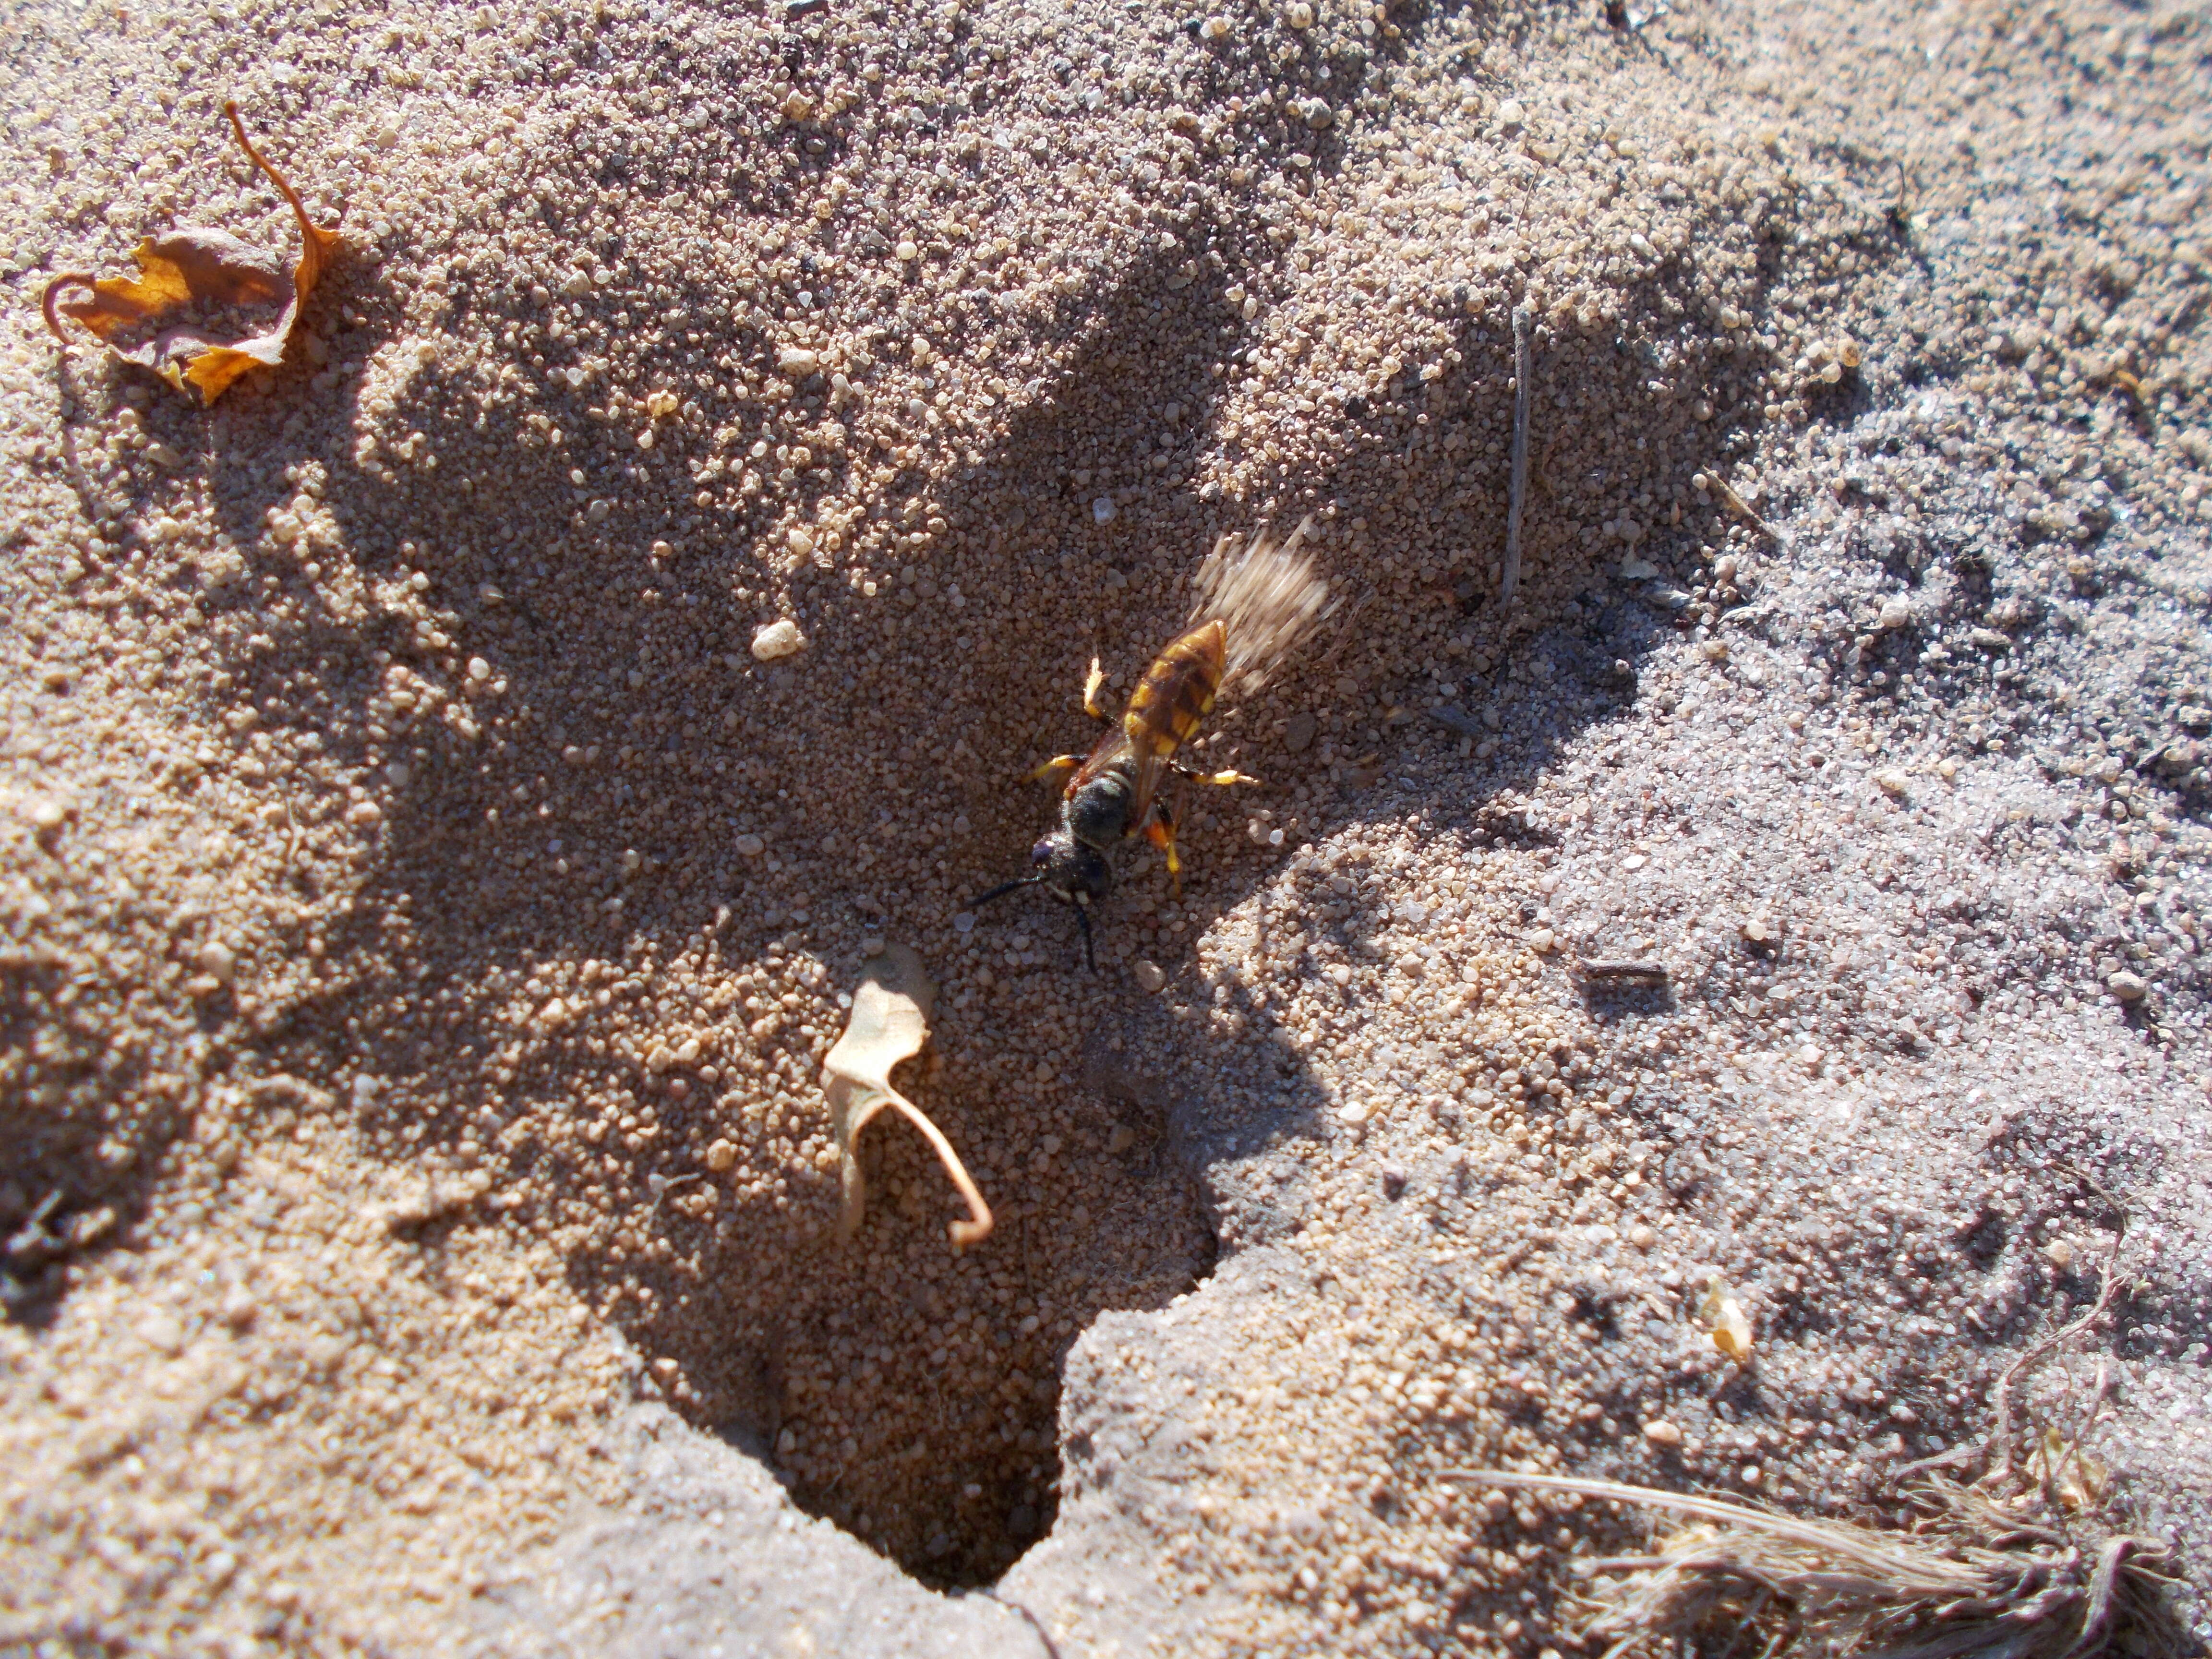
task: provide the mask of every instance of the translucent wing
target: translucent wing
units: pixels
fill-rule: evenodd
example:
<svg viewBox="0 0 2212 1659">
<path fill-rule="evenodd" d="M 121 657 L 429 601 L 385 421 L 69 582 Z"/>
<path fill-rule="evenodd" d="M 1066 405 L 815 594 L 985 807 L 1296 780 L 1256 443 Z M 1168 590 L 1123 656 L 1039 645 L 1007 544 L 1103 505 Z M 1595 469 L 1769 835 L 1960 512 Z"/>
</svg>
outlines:
<svg viewBox="0 0 2212 1659">
<path fill-rule="evenodd" d="M 1228 654 L 1221 680 L 1223 691 L 1253 691 L 1337 607 L 1311 554 L 1302 546 L 1314 522 L 1310 517 L 1279 544 L 1262 530 L 1240 546 L 1231 536 L 1223 535 L 1198 569 L 1191 625 L 1218 619 L 1227 630 Z"/>
<path fill-rule="evenodd" d="M 1124 724 L 1117 723 L 1101 738 L 1080 767 L 1070 776 L 1063 793 L 1072 798 L 1084 786 L 1106 771 L 1130 750 L 1132 746 Z"/>
</svg>

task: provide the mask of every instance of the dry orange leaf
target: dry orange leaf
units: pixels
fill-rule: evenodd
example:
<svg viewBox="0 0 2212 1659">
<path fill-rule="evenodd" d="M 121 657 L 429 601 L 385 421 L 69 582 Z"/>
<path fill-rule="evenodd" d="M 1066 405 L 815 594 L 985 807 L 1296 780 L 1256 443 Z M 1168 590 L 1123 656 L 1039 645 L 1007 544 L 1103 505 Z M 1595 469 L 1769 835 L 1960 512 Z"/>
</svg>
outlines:
<svg viewBox="0 0 2212 1659">
<path fill-rule="evenodd" d="M 118 358 L 155 372 L 183 392 L 196 386 L 210 404 L 250 368 L 281 364 L 304 307 L 342 240 L 337 232 L 314 225 L 290 183 L 255 149 L 232 102 L 223 108 L 240 147 L 290 204 L 301 229 L 303 246 L 296 266 L 288 276 L 276 254 L 251 246 L 221 229 L 188 227 L 143 241 L 132 252 L 140 276 L 98 279 L 85 272 L 60 273 L 47 284 L 42 301 L 46 325 L 65 344 L 70 337 L 59 320 L 65 315 L 99 337 Z M 135 350 L 116 344 L 116 336 L 187 304 L 221 306 L 282 302 L 283 313 L 270 331 L 232 344 L 222 343 L 187 325 L 171 329 Z M 60 298 L 70 289 L 89 290 L 85 298 Z"/>
</svg>

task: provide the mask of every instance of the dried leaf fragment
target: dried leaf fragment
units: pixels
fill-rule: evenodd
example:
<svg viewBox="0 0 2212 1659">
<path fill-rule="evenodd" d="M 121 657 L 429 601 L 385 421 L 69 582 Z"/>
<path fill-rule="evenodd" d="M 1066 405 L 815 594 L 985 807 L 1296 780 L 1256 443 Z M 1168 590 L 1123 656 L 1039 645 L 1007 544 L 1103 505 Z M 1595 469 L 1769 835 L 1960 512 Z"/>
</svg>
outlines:
<svg viewBox="0 0 2212 1659">
<path fill-rule="evenodd" d="M 137 277 L 96 278 L 88 272 L 64 272 L 49 282 L 41 298 L 45 320 L 58 338 L 69 342 L 60 319 L 69 317 L 98 337 L 118 359 L 154 371 L 183 392 L 196 387 L 209 404 L 247 370 L 281 364 L 304 307 L 342 241 L 337 232 L 315 225 L 291 184 L 257 151 L 246 132 L 234 102 L 223 107 L 240 146 L 286 199 L 301 231 L 302 248 L 296 265 L 288 276 L 278 255 L 251 246 L 219 229 L 189 227 L 143 240 L 131 255 L 140 269 Z M 165 331 L 147 344 L 131 349 L 117 343 L 117 336 L 186 305 L 220 307 L 278 302 L 284 307 L 274 326 L 264 333 L 227 345 L 186 325 Z M 70 289 L 88 290 L 82 298 L 61 298 Z"/>
<path fill-rule="evenodd" d="M 1705 1295 L 1698 1310 L 1699 1320 L 1709 1327 L 1715 1348 L 1729 1359 L 1740 1361 L 1748 1357 L 1753 1345 L 1753 1327 L 1740 1302 L 1722 1277 L 1717 1274 L 1709 1277 Z"/>
<path fill-rule="evenodd" d="M 857 1157 L 857 1139 L 870 1121 L 888 1105 L 903 1114 L 929 1142 L 969 1210 L 969 1218 L 949 1223 L 950 1239 L 956 1248 L 980 1243 L 994 1226 L 991 1212 L 949 1141 L 928 1117 L 890 1085 L 890 1072 L 924 1047 L 934 988 L 917 954 L 908 945 L 890 945 L 869 961 L 855 991 L 849 1024 L 825 1060 L 822 1079 L 839 1149 L 843 1204 L 840 1224 L 840 1237 L 851 1238 L 865 1217 L 866 1180 Z"/>
</svg>

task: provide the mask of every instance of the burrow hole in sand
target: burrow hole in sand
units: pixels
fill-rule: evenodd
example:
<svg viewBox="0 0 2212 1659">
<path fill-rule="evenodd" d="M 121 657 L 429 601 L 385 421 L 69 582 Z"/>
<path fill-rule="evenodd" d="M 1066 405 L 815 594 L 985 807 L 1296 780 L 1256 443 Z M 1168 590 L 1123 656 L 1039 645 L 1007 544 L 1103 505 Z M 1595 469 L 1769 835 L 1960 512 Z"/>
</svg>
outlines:
<svg viewBox="0 0 2212 1659">
<path fill-rule="evenodd" d="M 1080 1170 L 1032 1170 L 1033 1145 L 1000 1157 L 981 1135 L 926 1055 L 899 1079 L 963 1149 L 995 1211 L 996 1231 L 980 1247 L 957 1255 L 947 1245 L 944 1223 L 959 1209 L 926 1145 L 884 1120 L 863 1137 L 872 1203 L 860 1235 L 839 1247 L 830 1230 L 732 1227 L 678 1283 L 631 1271 L 612 1289 L 628 1332 L 690 1419 L 766 1462 L 806 1512 L 830 1520 L 927 1584 L 945 1589 L 992 1583 L 1052 1528 L 1058 1508 L 1061 1372 L 1070 1346 L 1104 1310 L 1161 1309 L 1211 1273 L 1217 1249 L 1199 1188 L 1162 1109 L 1121 1089 L 1085 1093 L 1076 1119 L 1081 1143 L 1062 1148 Z"/>
</svg>

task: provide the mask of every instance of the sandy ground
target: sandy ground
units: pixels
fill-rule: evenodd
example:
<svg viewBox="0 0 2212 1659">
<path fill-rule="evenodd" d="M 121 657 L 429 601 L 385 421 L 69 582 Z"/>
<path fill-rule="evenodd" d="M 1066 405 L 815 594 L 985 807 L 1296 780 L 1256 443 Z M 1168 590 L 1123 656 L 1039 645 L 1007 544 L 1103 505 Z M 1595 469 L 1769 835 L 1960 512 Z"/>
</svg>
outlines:
<svg viewBox="0 0 2212 1659">
<path fill-rule="evenodd" d="M 1514 1652 L 1569 1644 L 1565 1564 L 1618 1529 L 1446 1477 L 1498 1463 L 1752 1493 L 1813 1513 L 1881 1515 L 1897 1470 L 1986 1432 L 1996 1374 L 2118 1279 L 2108 1318 L 2033 1377 L 2034 1411 L 2087 1430 L 2119 1512 L 2212 1581 L 2207 874 L 2211 18 L 2202 6 L 1260 7 L 1208 16 L 1137 4 L 832 5 L 773 19 L 696 6 L 277 8 L 232 0 L 203 9 L 17 7 L 4 50 L 4 770 L 0 770 L 0 1648 L 10 1652 Z M 1343 611 L 1288 673 L 1216 719 L 1204 754 L 1267 781 L 1193 802 L 1180 902 L 1150 855 L 1127 860 L 1088 974 L 1068 915 L 1040 899 L 967 907 L 1022 865 L 1048 804 L 1012 780 L 1089 735 L 1078 694 L 1094 651 L 1122 695 L 1178 623 L 1212 537 L 1311 514 Z M 119 268 L 142 234 L 214 223 L 290 254 L 291 216 L 226 140 L 225 96 L 346 243 L 289 363 L 204 410 L 39 321 L 51 273 Z M 934 1045 L 915 1084 L 999 1212 L 986 1245 L 950 1253 L 951 1193 L 911 1135 L 875 1129 L 871 1220 L 838 1245 L 836 1158 L 815 1075 L 869 949 L 910 942 L 939 978 Z M 1512 605 L 1499 601 L 1516 305 L 1534 317 L 1528 559 Z M 1756 1322 L 1752 1363 L 1724 1363 L 1696 1317 L 1717 1273 Z M 806 645 L 769 664 L 749 647 L 778 618 Z M 1611 958 L 1662 964 L 1663 985 L 1589 975 Z"/>
</svg>

